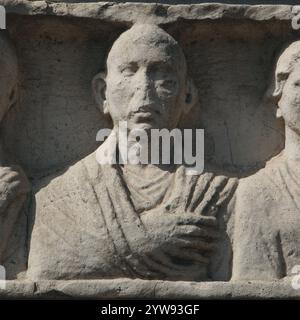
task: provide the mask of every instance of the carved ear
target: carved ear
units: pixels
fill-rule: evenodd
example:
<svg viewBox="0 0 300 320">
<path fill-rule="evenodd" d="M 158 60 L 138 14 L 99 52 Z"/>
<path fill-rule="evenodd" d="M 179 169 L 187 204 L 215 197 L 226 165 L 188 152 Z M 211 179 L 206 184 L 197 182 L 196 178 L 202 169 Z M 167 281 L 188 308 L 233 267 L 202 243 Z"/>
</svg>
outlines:
<svg viewBox="0 0 300 320">
<path fill-rule="evenodd" d="M 279 105 L 280 103 L 280 99 L 281 97 L 284 84 L 284 82 L 282 81 L 278 82 L 277 82 L 272 95 L 273 99 L 275 99 L 276 107 L 276 116 L 277 118 L 281 118 L 282 116 L 282 110 L 281 110 Z"/>
<path fill-rule="evenodd" d="M 100 110 L 104 113 L 108 113 L 107 107 L 106 104 L 106 98 L 105 94 L 106 88 L 106 73 L 104 72 L 100 72 L 93 78 L 92 83 L 92 87 L 95 100 Z"/>
<path fill-rule="evenodd" d="M 274 90 L 272 94 L 273 98 L 278 102 L 281 96 L 284 84 L 284 82 L 282 81 L 278 82 L 277 82 L 275 86 Z"/>
<path fill-rule="evenodd" d="M 186 90 L 184 99 L 184 106 L 185 104 L 184 113 L 187 114 L 188 114 L 196 103 L 198 102 L 198 91 L 192 79 L 190 78 L 188 78 L 186 84 Z"/>
<path fill-rule="evenodd" d="M 282 116 L 282 112 L 280 108 L 281 107 L 277 107 L 276 113 L 276 117 L 279 118 L 283 117 Z"/>
</svg>

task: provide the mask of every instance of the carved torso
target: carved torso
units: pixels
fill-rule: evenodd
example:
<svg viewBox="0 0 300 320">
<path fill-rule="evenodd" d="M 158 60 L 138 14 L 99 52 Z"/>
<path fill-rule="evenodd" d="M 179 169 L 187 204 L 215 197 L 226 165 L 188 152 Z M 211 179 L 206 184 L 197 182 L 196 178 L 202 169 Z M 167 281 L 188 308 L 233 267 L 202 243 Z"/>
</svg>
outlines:
<svg viewBox="0 0 300 320">
<path fill-rule="evenodd" d="M 187 210 L 197 213 L 197 211 L 208 215 L 213 214 L 231 195 L 235 185 L 235 181 L 224 177 L 216 177 L 210 173 L 199 176 L 186 176 L 183 167 L 179 167 L 175 172 L 156 172 L 156 178 L 149 184 L 150 180 L 141 178 L 135 182 L 139 185 L 144 184 L 146 189 L 155 190 L 153 198 L 142 207 L 144 199 L 147 194 L 137 193 L 137 186 L 133 182 L 137 178 L 130 169 L 125 171 L 118 166 L 109 166 L 104 169 L 96 162 L 95 153 L 91 155 L 69 168 L 63 175 L 41 182 L 35 196 L 35 208 L 36 216 L 32 222 L 33 226 L 30 245 L 28 272 L 28 278 L 37 279 L 101 278 L 122 277 L 164 278 L 168 277 L 155 267 L 155 262 L 150 262 L 141 254 L 150 244 L 143 224 L 140 219 L 140 215 L 145 213 L 160 214 L 183 213 Z M 165 183 L 160 184 L 163 178 Z"/>
<path fill-rule="evenodd" d="M 233 279 L 279 279 L 291 275 L 292 268 L 296 265 L 300 263 L 300 186 L 299 182 L 300 174 L 299 169 L 295 167 L 295 163 L 290 163 L 282 154 L 268 163 L 266 167 L 254 175 L 241 181 L 237 191 L 237 204 L 235 212 L 235 218 Z"/>
</svg>

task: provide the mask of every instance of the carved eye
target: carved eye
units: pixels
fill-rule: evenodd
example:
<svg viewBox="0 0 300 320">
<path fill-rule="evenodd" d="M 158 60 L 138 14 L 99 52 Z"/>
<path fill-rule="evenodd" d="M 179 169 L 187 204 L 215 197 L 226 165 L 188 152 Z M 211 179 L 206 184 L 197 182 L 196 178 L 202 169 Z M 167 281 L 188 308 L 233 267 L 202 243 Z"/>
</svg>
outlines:
<svg viewBox="0 0 300 320">
<path fill-rule="evenodd" d="M 298 80 L 294 82 L 294 86 L 296 87 L 300 87 L 300 80 Z"/>
<path fill-rule="evenodd" d="M 125 76 L 132 76 L 136 73 L 138 69 L 138 65 L 136 63 L 132 63 L 126 66 L 121 69 L 121 73 Z"/>
<path fill-rule="evenodd" d="M 167 79 L 169 80 L 163 80 L 162 83 L 164 86 L 170 87 L 174 87 L 176 85 L 176 81 L 172 79 Z"/>
<path fill-rule="evenodd" d="M 172 79 L 165 79 L 163 80 L 158 80 L 157 82 L 158 86 L 164 89 L 171 90 L 176 87 L 176 81 Z"/>
</svg>

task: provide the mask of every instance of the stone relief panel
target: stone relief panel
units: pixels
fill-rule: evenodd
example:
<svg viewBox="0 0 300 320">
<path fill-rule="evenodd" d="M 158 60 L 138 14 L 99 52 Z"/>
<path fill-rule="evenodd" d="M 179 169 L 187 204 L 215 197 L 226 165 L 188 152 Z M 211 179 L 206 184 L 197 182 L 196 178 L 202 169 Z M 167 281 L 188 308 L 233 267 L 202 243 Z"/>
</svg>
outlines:
<svg viewBox="0 0 300 320">
<path fill-rule="evenodd" d="M 233 278 L 238 279 L 279 279 L 294 274 L 293 270 L 299 263 L 299 198 L 298 170 L 299 152 L 299 71 L 300 41 L 295 41 L 282 51 L 277 62 L 270 88 L 271 97 L 277 105 L 277 117 L 283 118 L 285 125 L 285 148 L 279 155 L 273 158 L 257 173 L 247 178 L 241 180 L 237 193 L 237 202 L 235 222 L 235 240 L 233 267 Z"/>
<path fill-rule="evenodd" d="M 8 280 L 36 282 L 43 280 L 59 281 L 133 279 L 170 281 L 209 282 L 225 285 L 253 281 L 264 281 L 269 284 L 278 281 L 290 281 L 294 268 L 299 262 L 298 202 L 299 120 L 299 70 L 300 44 L 285 15 L 286 6 L 270 8 L 264 19 L 252 13 L 251 19 L 247 19 L 248 6 L 235 7 L 200 5 L 196 17 L 200 17 L 209 8 L 211 16 L 221 8 L 231 14 L 231 18 L 218 17 L 215 22 L 205 18 L 195 19 L 195 4 L 189 19 L 176 16 L 184 13 L 172 6 L 163 6 L 153 12 L 150 5 L 129 4 L 104 7 L 100 4 L 52 4 L 52 13 L 40 3 L 37 8 L 25 1 L 18 1 L 27 8 L 20 12 L 12 5 L 8 17 L 8 30 L 0 33 L 0 63 L 2 72 L 0 76 L 0 119 L 2 128 L 0 182 L 0 264 L 6 268 Z M 122 141 L 115 139 L 121 121 L 126 121 L 129 130 L 144 130 L 149 136 L 152 129 L 205 129 L 205 169 L 198 174 L 188 175 L 186 164 L 176 162 L 138 165 L 121 163 L 99 165 L 99 158 L 119 155 Z M 112 129 L 104 143 L 96 141 L 97 132 L 104 128 Z M 230 8 L 238 8 L 246 17 L 236 19 Z M 127 6 L 135 11 L 134 17 L 125 18 Z M 290 295 L 279 286 L 274 296 Z M 103 17 L 94 16 L 94 8 L 103 8 Z M 135 18 L 139 12 L 149 18 L 144 22 Z M 276 12 L 280 18 L 270 19 L 269 12 Z M 113 18 L 110 10 L 122 13 Z M 251 294 L 259 296 L 257 287 Z"/>
<path fill-rule="evenodd" d="M 57 176 L 46 187 L 44 182 L 35 195 L 36 206 L 29 252 L 28 275 L 31 279 L 46 279 L 98 277 L 123 277 L 178 280 L 207 280 L 207 268 L 215 242 L 217 223 L 215 213 L 230 197 L 237 181 L 210 172 L 197 176 L 186 176 L 184 166 L 168 165 L 109 165 L 101 167 L 93 153 Z M 186 60 L 178 43 L 162 29 L 154 25 L 139 24 L 122 34 L 114 43 L 108 55 L 106 74 L 101 73 L 94 78 L 93 85 L 96 97 L 104 113 L 108 113 L 113 120 L 114 130 L 118 129 L 119 121 L 126 121 L 129 130 L 138 129 L 177 129 L 181 117 L 190 111 L 197 102 L 195 89 L 187 73 Z M 109 136 L 99 150 L 114 148 Z"/>
<path fill-rule="evenodd" d="M 43 175 L 64 167 L 87 155 L 98 146 L 94 138 L 99 128 L 111 126 L 109 119 L 103 117 L 95 107 L 91 92 L 90 81 L 97 72 L 105 67 L 105 59 L 110 47 L 120 34 L 132 25 L 126 22 L 122 24 L 87 22 L 81 19 L 64 21 L 56 17 L 18 17 L 12 17 L 10 31 L 16 39 L 15 43 L 19 53 L 22 82 L 21 90 L 22 108 L 27 111 L 11 115 L 7 122 L 6 141 L 12 153 L 16 154 L 32 177 Z M 259 24 L 242 21 L 237 26 L 229 22 L 219 21 L 211 23 L 198 22 L 176 23 L 164 27 L 180 44 L 185 53 L 189 70 L 198 91 L 200 103 L 180 126 L 206 129 L 206 160 L 214 163 L 219 167 L 236 175 L 250 172 L 262 167 L 267 159 L 279 152 L 283 145 L 282 126 L 268 107 L 260 106 L 276 51 L 284 44 L 286 35 L 285 25 L 273 26 L 267 24 L 263 30 Z M 19 135 L 14 134 L 13 127 L 19 127 Z M 48 64 L 43 63 L 46 56 Z M 263 142 L 268 138 L 268 144 Z M 64 28 L 64 33 L 59 32 Z"/>
</svg>

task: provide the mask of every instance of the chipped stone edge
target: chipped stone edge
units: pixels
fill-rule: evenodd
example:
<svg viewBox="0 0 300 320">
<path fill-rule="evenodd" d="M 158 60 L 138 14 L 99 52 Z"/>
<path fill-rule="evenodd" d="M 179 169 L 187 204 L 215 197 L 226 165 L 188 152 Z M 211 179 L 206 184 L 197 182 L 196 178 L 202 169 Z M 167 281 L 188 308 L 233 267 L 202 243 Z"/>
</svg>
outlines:
<svg viewBox="0 0 300 320">
<path fill-rule="evenodd" d="M 7 281 L 6 290 L 0 289 L 0 299 L 47 299 L 45 298 L 57 299 L 136 299 L 229 299 L 300 299 L 300 290 L 296 290 L 292 288 L 290 281 L 275 281 L 271 282 L 259 281 L 254 282 L 250 281 L 240 282 L 186 282 L 180 281 L 176 282 L 156 280 L 146 280 L 134 279 L 136 280 L 121 278 L 123 279 L 103 280 L 43 280 L 35 282 L 27 281 L 19 281 L 15 280 Z"/>
<path fill-rule="evenodd" d="M 149 21 L 159 23 L 171 23 L 180 20 L 206 20 L 235 19 L 239 20 L 244 19 L 258 21 L 290 21 L 293 16 L 292 10 L 293 6 L 289 5 L 236 5 L 212 3 L 200 4 L 176 5 L 149 3 L 125 3 L 105 2 L 83 3 L 56 3 L 44 1 L 12 0 L 0 0 L 0 5 L 4 5 L 8 14 L 53 16 L 83 18 L 87 18 L 124 23 L 135 23 L 141 21 Z"/>
</svg>

